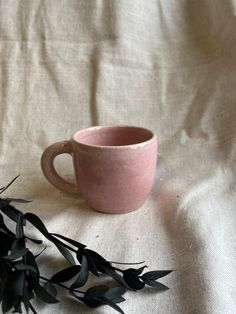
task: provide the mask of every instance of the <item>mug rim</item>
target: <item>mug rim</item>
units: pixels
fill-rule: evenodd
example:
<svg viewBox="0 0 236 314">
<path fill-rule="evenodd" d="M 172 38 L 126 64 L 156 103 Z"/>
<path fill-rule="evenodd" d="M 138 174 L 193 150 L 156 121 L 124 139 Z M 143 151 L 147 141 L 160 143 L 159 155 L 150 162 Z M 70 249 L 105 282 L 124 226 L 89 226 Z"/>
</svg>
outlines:
<svg viewBox="0 0 236 314">
<path fill-rule="evenodd" d="M 91 148 L 104 149 L 119 149 L 132 148 L 145 146 L 145 145 L 154 141 L 158 142 L 157 141 L 157 137 L 155 133 L 151 130 L 147 128 L 138 126 L 128 125 L 105 125 L 101 126 L 93 126 L 76 131 L 72 136 L 72 140 L 76 143 L 85 147 Z M 111 128 L 126 128 L 143 130 L 144 131 L 148 131 L 150 134 L 150 138 L 147 140 L 138 143 L 123 145 L 102 145 L 90 144 L 82 143 L 77 139 L 75 138 L 79 135 L 78 134 L 84 131 L 92 131 L 102 129 L 108 129 Z"/>
</svg>

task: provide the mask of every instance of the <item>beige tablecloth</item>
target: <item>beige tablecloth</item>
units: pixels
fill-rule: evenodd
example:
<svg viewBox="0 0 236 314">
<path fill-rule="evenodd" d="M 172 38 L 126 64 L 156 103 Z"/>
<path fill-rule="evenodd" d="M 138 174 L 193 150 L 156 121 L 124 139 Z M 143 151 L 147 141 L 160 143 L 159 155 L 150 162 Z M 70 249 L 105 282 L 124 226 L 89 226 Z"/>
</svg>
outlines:
<svg viewBox="0 0 236 314">
<path fill-rule="evenodd" d="M 30 0 L 0 0 L 0 187 L 17 175 L 22 174 L 5 195 L 35 200 L 31 204 L 17 206 L 22 210 L 35 212 L 44 220 L 50 230 L 78 239 L 111 260 L 128 262 L 145 260 L 150 269 L 174 269 L 173 273 L 161 280 L 172 289 L 161 293 L 156 293 L 148 289 L 139 293 L 128 292 L 126 296 L 127 301 L 120 305 L 127 314 L 236 314 L 236 188 L 235 183 L 236 141 L 236 0 L 125 0 L 113 1 L 103 0 Z M 107 125 L 126 124 L 148 127 L 157 133 L 159 144 L 157 175 L 152 193 L 141 209 L 125 215 L 107 215 L 95 212 L 87 206 L 84 200 L 68 197 L 49 184 L 42 174 L 40 167 L 40 158 L 44 149 L 53 142 L 69 138 L 76 130 L 95 125 Z M 43 306 L 42 302 L 35 305 L 40 313 L 115 313 L 112 309 L 105 306 L 95 310 L 90 310 L 64 297 L 59 305 Z M 45 275 L 65 267 L 55 249 L 49 247 L 41 259 L 42 271 Z M 72 178 L 72 164 L 69 156 L 60 156 L 56 162 L 57 169 L 67 178 Z"/>
</svg>

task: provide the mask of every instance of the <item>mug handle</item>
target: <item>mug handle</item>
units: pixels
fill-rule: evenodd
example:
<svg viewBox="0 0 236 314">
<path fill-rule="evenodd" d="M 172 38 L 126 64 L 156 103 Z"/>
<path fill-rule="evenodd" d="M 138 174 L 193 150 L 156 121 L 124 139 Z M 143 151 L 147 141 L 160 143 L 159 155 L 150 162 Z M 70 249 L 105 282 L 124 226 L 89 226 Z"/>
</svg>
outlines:
<svg viewBox="0 0 236 314">
<path fill-rule="evenodd" d="M 54 160 L 58 155 L 62 154 L 67 153 L 71 155 L 73 151 L 73 149 L 71 141 L 65 140 L 67 141 L 63 141 L 55 143 L 49 146 L 43 153 L 41 159 L 41 167 L 44 174 L 48 181 L 61 191 L 72 194 L 78 194 L 79 192 L 78 186 L 76 184 L 68 182 L 57 173 L 54 166 Z"/>
</svg>

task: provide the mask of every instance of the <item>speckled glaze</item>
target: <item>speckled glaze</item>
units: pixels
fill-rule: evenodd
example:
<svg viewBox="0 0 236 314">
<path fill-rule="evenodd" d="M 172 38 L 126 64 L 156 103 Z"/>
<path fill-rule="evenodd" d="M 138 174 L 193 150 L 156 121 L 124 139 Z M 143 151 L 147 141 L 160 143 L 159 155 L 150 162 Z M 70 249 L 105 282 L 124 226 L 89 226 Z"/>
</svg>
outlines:
<svg viewBox="0 0 236 314">
<path fill-rule="evenodd" d="M 147 198 L 152 188 L 153 183 L 156 170 L 157 148 L 157 141 L 156 137 L 150 130 L 138 127 L 126 126 L 101 126 L 90 128 L 76 132 L 73 136 L 71 140 L 53 144 L 46 149 L 42 156 L 41 163 L 43 172 L 47 179 L 55 186 L 61 190 L 68 193 L 77 194 L 81 193 L 91 207 L 99 211 L 109 213 L 125 213 L 139 208 Z M 68 153 L 72 155 L 76 180 L 76 184 L 69 183 L 57 174 L 53 165 L 53 161 L 56 156 L 63 153 Z"/>
</svg>

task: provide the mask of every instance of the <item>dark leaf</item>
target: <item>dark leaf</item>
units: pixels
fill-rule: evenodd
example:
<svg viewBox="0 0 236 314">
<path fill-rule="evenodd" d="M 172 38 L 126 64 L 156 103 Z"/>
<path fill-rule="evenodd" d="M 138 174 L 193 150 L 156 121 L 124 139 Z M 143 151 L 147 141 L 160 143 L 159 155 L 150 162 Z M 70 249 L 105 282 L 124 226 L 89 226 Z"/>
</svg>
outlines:
<svg viewBox="0 0 236 314">
<path fill-rule="evenodd" d="M 20 250 L 12 254 L 8 254 L 10 255 L 0 257 L 0 261 L 1 259 L 4 260 L 15 260 L 25 255 L 27 255 L 25 254 L 29 251 L 28 250 L 27 248 Z"/>
<path fill-rule="evenodd" d="M 47 303 L 58 303 L 59 301 L 49 293 L 48 292 L 47 290 L 40 285 L 36 285 L 38 286 L 34 287 L 34 291 L 38 298 L 39 298 L 43 301 Z"/>
<path fill-rule="evenodd" d="M 29 292 L 29 288 L 27 288 L 26 283 L 27 282 L 24 282 L 23 287 L 22 302 L 23 302 L 27 313 L 28 313 L 29 309 L 29 299 L 30 301 Z"/>
<path fill-rule="evenodd" d="M 6 294 L 2 302 L 2 312 L 5 313 L 6 313 L 12 309 L 17 302 L 18 301 L 18 297 L 14 295 L 15 296 L 8 294 Z"/>
<path fill-rule="evenodd" d="M 98 271 L 96 267 L 96 265 L 93 259 L 90 255 L 89 251 L 87 249 L 83 249 L 83 250 L 78 249 L 76 253 L 77 258 L 80 263 L 82 263 L 82 257 L 85 256 L 86 256 L 88 264 L 89 271 L 91 271 L 95 276 L 99 277 L 99 275 Z"/>
<path fill-rule="evenodd" d="M 25 242 L 23 238 L 19 238 L 15 240 L 14 241 L 12 244 L 11 248 L 11 252 L 12 254 L 25 249 L 26 248 L 25 246 Z"/>
<path fill-rule="evenodd" d="M 7 227 L 4 222 L 3 216 L 0 214 L 0 228 L 6 232 L 7 234 L 12 236 L 15 237 L 15 234 L 7 228 Z"/>
<path fill-rule="evenodd" d="M 52 233 L 50 234 L 56 237 L 58 237 L 64 240 L 69 243 L 78 248 L 83 248 L 87 246 L 85 245 L 83 245 L 83 244 L 76 241 L 67 237 L 61 235 L 56 233 Z"/>
<path fill-rule="evenodd" d="M 108 291 L 109 287 L 105 285 L 98 285 L 90 288 L 85 292 L 85 296 L 88 297 L 99 297 L 104 296 L 104 294 Z"/>
<path fill-rule="evenodd" d="M 24 226 L 24 216 L 19 214 L 17 218 L 16 230 L 16 234 L 17 238 L 22 238 L 24 235 L 23 224 Z"/>
<path fill-rule="evenodd" d="M 11 205 L 7 205 L 7 206 L 1 208 L 1 211 L 12 220 L 16 222 L 17 222 L 18 218 L 19 215 L 22 214 L 21 212 Z"/>
<path fill-rule="evenodd" d="M 18 301 L 14 307 L 14 312 L 12 313 L 22 313 L 21 301 Z"/>
<path fill-rule="evenodd" d="M 7 206 L 8 204 L 9 206 L 10 201 L 6 199 L 1 199 L 0 197 L 0 209 L 3 207 Z"/>
<path fill-rule="evenodd" d="M 80 249 L 79 247 L 76 252 L 76 255 L 77 259 L 81 265 L 82 262 L 82 258 L 84 254 L 84 248 Z"/>
<path fill-rule="evenodd" d="M 16 271 L 18 270 L 14 271 L 12 281 L 11 280 L 10 285 L 12 285 L 14 292 L 16 295 L 21 296 L 23 295 L 23 288 L 25 277 L 25 275 L 23 271 Z"/>
<path fill-rule="evenodd" d="M 172 272 L 172 270 L 162 270 L 160 271 L 153 271 L 147 272 L 144 274 L 143 274 L 141 278 L 144 280 L 156 280 L 165 276 Z"/>
<path fill-rule="evenodd" d="M 28 287 L 27 287 L 29 298 L 29 299 L 33 299 L 34 297 L 34 295 L 33 290 Z"/>
<path fill-rule="evenodd" d="M 105 258 L 104 258 L 96 252 L 90 249 L 86 249 L 86 251 L 91 257 L 94 261 L 101 262 L 107 262 Z"/>
<path fill-rule="evenodd" d="M 112 288 L 109 288 L 109 291 L 108 289 L 104 296 L 108 299 L 113 300 L 118 298 L 122 296 L 127 290 L 125 287 L 116 287 Z"/>
<path fill-rule="evenodd" d="M 143 266 L 143 267 L 137 269 L 133 268 L 129 268 L 128 271 L 129 271 L 136 275 L 137 276 L 141 274 L 146 267 L 147 269 L 147 266 Z"/>
<path fill-rule="evenodd" d="M 24 203 L 28 203 L 33 201 L 31 200 L 27 200 L 16 198 L 6 198 L 4 199 L 10 202 Z"/>
<path fill-rule="evenodd" d="M 123 272 L 123 277 L 128 286 L 133 289 L 138 290 L 143 289 L 145 285 L 143 281 L 140 280 L 138 276 L 128 269 Z"/>
<path fill-rule="evenodd" d="M 9 276 L 8 280 L 4 294 L 2 302 L 2 309 L 3 313 L 7 312 L 17 304 L 19 300 L 19 296 L 23 295 L 24 278 L 25 278 L 24 272 L 16 271 L 15 271 Z"/>
<path fill-rule="evenodd" d="M 84 255 L 82 258 L 81 269 L 78 275 L 78 276 L 75 281 L 71 286 L 70 289 L 76 289 L 83 286 L 87 281 L 88 279 L 89 274 L 87 258 Z"/>
<path fill-rule="evenodd" d="M 29 287 L 26 286 L 26 282 L 24 282 L 23 293 L 22 298 L 22 302 L 23 302 L 27 313 L 28 313 L 30 304 L 30 299 L 33 299 L 34 295 L 34 294 L 31 287 L 27 286 Z M 32 254 L 31 251 L 30 253 Z"/>
<path fill-rule="evenodd" d="M 52 295 L 55 299 L 57 295 L 57 290 L 55 286 L 49 281 L 47 281 L 44 286 L 44 289 L 51 295 Z"/>
<path fill-rule="evenodd" d="M 103 300 L 102 298 L 106 292 L 106 291 L 110 288 L 104 285 L 100 285 L 88 289 L 85 293 L 84 296 L 84 303 L 90 307 L 94 308 L 99 306 L 103 304 Z"/>
<path fill-rule="evenodd" d="M 7 268 L 2 265 L 0 265 L 0 273 L 1 277 L 0 278 L 1 278 L 0 282 L 1 280 L 0 289 L 0 302 L 2 301 L 4 294 L 6 290 L 8 279 L 11 273 L 7 270 Z"/>
<path fill-rule="evenodd" d="M 12 244 L 14 240 L 14 238 L 10 235 L 6 233 L 5 232 L 4 230 L 0 230 L 0 257 L 7 256 L 8 254 L 8 252 L 11 248 Z"/>
<path fill-rule="evenodd" d="M 0 194 L 4 192 L 9 186 L 10 188 L 10 185 L 21 175 L 16 176 L 7 186 L 1 188 L 0 190 Z"/>
<path fill-rule="evenodd" d="M 35 273 L 31 272 L 26 275 L 27 286 L 30 291 L 32 291 L 37 288 L 37 287 L 39 284 L 39 280 L 37 280 L 37 276 L 36 278 Z"/>
<path fill-rule="evenodd" d="M 169 288 L 163 284 L 157 281 L 151 280 L 145 280 L 145 284 L 152 287 L 158 288 L 160 290 L 168 290 Z"/>
<path fill-rule="evenodd" d="M 9 250 L 8 236 L 4 233 L 2 233 L 4 234 L 0 233 L 0 257 L 7 255 Z"/>
<path fill-rule="evenodd" d="M 111 277 L 117 282 L 123 286 L 129 289 L 130 290 L 136 290 L 128 286 L 123 277 L 114 270 L 109 269 L 111 268 L 105 268 L 107 267 L 103 266 L 104 273 L 110 276 Z"/>
<path fill-rule="evenodd" d="M 24 282 L 23 292 L 22 299 L 22 303 L 23 301 L 27 314 L 29 310 L 30 303 L 29 301 L 34 298 L 34 295 L 32 289 L 31 289 L 25 285 L 27 284 L 25 283 Z"/>
<path fill-rule="evenodd" d="M 110 299 L 104 298 L 104 303 L 108 305 L 114 309 L 118 312 L 122 314 L 125 314 L 121 308 L 116 304 L 112 301 Z"/>
<path fill-rule="evenodd" d="M 73 265 L 75 265 L 76 264 L 74 259 L 72 255 L 68 249 L 63 246 L 59 243 L 55 241 L 51 240 L 53 241 L 55 245 L 61 253 L 65 258 L 68 261 Z"/>
<path fill-rule="evenodd" d="M 74 265 L 72 266 L 71 266 L 58 272 L 51 277 L 51 281 L 55 283 L 62 283 L 67 281 L 71 279 L 79 273 L 81 269 L 81 266 L 79 265 Z"/>
<path fill-rule="evenodd" d="M 111 300 L 115 303 L 120 303 L 125 301 L 126 299 L 122 297 L 118 297 Z"/>
<path fill-rule="evenodd" d="M 36 244 L 41 244 L 44 242 L 42 240 L 34 239 L 27 236 L 25 236 L 25 238 Z"/>
<path fill-rule="evenodd" d="M 22 264 L 16 264 L 15 267 L 17 270 L 22 271 L 27 271 L 35 273 L 37 273 L 37 268 L 36 270 L 33 266 L 24 264 L 20 263 Z"/>
<path fill-rule="evenodd" d="M 110 262 L 106 261 L 106 259 L 104 258 L 96 252 L 92 250 L 88 249 L 85 250 L 87 256 L 89 255 L 95 266 L 97 271 L 102 272 L 103 272 L 103 266 L 105 265 L 106 268 L 114 269 Z"/>
<path fill-rule="evenodd" d="M 111 262 L 102 262 L 100 263 L 96 262 L 96 267 L 99 272 L 105 274 L 107 274 L 107 269 L 111 269 L 109 270 L 114 271 L 114 267 L 109 263 Z"/>
<path fill-rule="evenodd" d="M 36 264 L 35 258 L 31 251 L 28 251 L 26 255 L 26 264 L 31 266 L 38 272 L 39 272 L 37 262 Z"/>
<path fill-rule="evenodd" d="M 39 271 L 37 263 L 36 263 L 34 255 L 33 256 L 32 252 L 28 251 L 26 255 L 25 260 L 26 264 L 30 266 L 37 271 L 35 272 L 30 272 L 27 277 L 27 281 L 31 289 L 38 285 L 39 283 Z"/>
<path fill-rule="evenodd" d="M 47 229 L 41 219 L 36 215 L 32 213 L 28 213 L 24 214 L 25 219 L 28 221 L 38 229 L 44 236 L 48 237 L 49 234 Z"/>
<path fill-rule="evenodd" d="M 8 236 L 7 232 L 2 228 L 0 226 L 0 233 Z"/>
</svg>

